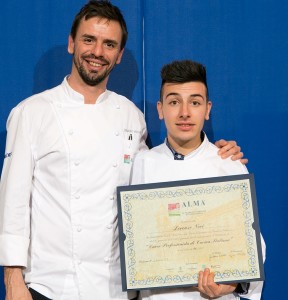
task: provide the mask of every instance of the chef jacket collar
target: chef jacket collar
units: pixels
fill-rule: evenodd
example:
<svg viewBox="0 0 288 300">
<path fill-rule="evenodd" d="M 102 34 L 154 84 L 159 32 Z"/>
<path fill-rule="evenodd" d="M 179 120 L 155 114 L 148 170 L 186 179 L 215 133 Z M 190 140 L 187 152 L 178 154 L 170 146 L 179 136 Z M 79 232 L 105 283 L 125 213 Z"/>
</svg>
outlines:
<svg viewBox="0 0 288 300">
<path fill-rule="evenodd" d="M 196 149 L 186 155 L 184 155 L 175 151 L 175 150 L 171 145 L 168 140 L 168 138 L 165 139 L 166 146 L 168 147 L 168 148 L 172 153 L 174 157 L 174 160 L 184 160 L 186 156 L 186 158 L 187 158 L 192 155 L 193 155 L 197 152 L 201 150 L 203 143 L 204 140 L 206 136 L 204 132 L 202 130 L 201 132 L 201 145 Z"/>
<path fill-rule="evenodd" d="M 182 154 L 175 151 L 171 145 L 168 140 L 168 139 L 167 137 L 165 141 L 167 146 L 172 153 L 174 157 L 174 160 L 184 160 L 185 155 Z"/>
<path fill-rule="evenodd" d="M 69 84 L 68 81 L 69 75 L 64 78 L 62 85 L 67 94 L 68 94 L 69 98 L 76 102 L 77 102 L 80 104 L 84 104 L 84 96 L 73 89 L 72 88 Z M 107 89 L 97 98 L 97 100 L 95 104 L 99 104 L 105 100 L 108 96 Z"/>
</svg>

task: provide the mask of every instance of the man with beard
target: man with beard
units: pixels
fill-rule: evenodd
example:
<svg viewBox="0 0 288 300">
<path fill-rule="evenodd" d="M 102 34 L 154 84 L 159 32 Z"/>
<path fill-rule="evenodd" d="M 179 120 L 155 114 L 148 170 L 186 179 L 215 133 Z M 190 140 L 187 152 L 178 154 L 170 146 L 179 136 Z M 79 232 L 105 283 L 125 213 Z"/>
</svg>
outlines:
<svg viewBox="0 0 288 300">
<path fill-rule="evenodd" d="M 91 1 L 75 16 L 68 42 L 68 52 L 74 56 L 71 74 L 65 78 L 61 85 L 26 99 L 11 111 L 7 124 L 7 140 L 0 192 L 0 264 L 4 266 L 4 278 L 6 289 L 6 300 L 56 299 L 67 300 L 89 300 L 132 299 L 137 295 L 122 293 L 120 271 L 116 204 L 115 197 L 116 186 L 128 184 L 133 157 L 136 153 L 145 149 L 146 127 L 142 113 L 126 98 L 106 89 L 109 74 L 115 65 L 120 63 L 128 35 L 124 18 L 118 8 L 105 1 Z M 235 159 L 243 157 L 235 143 L 224 142 L 223 152 L 227 156 L 239 152 Z"/>
</svg>

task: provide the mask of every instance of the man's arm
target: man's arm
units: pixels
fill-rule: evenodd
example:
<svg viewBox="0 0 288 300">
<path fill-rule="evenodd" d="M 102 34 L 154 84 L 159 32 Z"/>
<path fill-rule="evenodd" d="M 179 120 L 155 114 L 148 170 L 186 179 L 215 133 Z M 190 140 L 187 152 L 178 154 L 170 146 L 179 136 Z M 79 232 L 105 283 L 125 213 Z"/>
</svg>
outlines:
<svg viewBox="0 0 288 300">
<path fill-rule="evenodd" d="M 32 300 L 32 297 L 25 284 L 24 281 L 21 267 L 4 267 L 4 282 L 6 290 L 6 295 L 5 300 Z"/>
<path fill-rule="evenodd" d="M 218 151 L 218 155 L 219 155 L 224 159 L 225 159 L 231 156 L 232 161 L 233 160 L 238 160 L 239 158 L 242 164 L 246 164 L 248 163 L 248 159 L 242 157 L 244 156 L 243 152 L 241 152 L 241 148 L 239 147 L 235 141 L 227 141 L 222 139 L 220 140 L 215 142 L 215 144 L 220 150 Z"/>
<path fill-rule="evenodd" d="M 29 207 L 32 176 L 34 165 L 32 160 L 31 145 L 27 133 L 25 125 L 25 120 L 20 109 L 16 108 L 11 112 L 7 122 L 7 128 L 6 151 L 1 178 L 0 191 L 0 265 L 4 265 L 4 281 L 6 289 L 6 300 L 32 300 L 31 296 L 24 282 L 22 271 L 27 264 L 27 260 L 29 244 L 30 226 L 30 207 Z"/>
</svg>

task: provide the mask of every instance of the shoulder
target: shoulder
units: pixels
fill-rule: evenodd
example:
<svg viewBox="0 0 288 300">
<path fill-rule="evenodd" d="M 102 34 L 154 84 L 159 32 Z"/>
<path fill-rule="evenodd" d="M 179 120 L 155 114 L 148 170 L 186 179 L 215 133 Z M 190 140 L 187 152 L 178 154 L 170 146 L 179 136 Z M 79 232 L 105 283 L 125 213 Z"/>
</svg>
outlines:
<svg viewBox="0 0 288 300">
<path fill-rule="evenodd" d="M 42 118 L 46 116 L 51 107 L 51 103 L 55 98 L 55 94 L 58 94 L 61 89 L 59 86 L 56 87 L 31 96 L 23 100 L 14 107 L 11 111 L 8 118 L 7 123 L 7 128 L 12 121 L 12 120 L 16 121 L 17 120 L 24 119 L 31 122 L 35 124 L 36 120 Z"/>
<path fill-rule="evenodd" d="M 219 169 L 226 173 L 231 173 L 231 175 L 240 173 L 243 174 L 248 173 L 246 166 L 241 163 L 240 160 L 233 161 L 230 156 L 229 158 L 223 159 L 218 155 L 219 148 L 210 142 L 208 142 L 206 146 L 205 157 L 206 160 L 211 162 L 212 163 L 213 161 L 213 165 L 217 165 Z"/>
<path fill-rule="evenodd" d="M 55 94 L 59 95 L 61 91 L 61 86 L 58 86 L 51 89 L 49 89 L 37 94 L 35 94 L 25 99 L 18 104 L 14 109 L 19 110 L 27 110 L 31 109 L 36 108 L 38 109 L 42 107 L 45 108 L 49 105 L 49 103 L 55 99 Z"/>
<path fill-rule="evenodd" d="M 150 159 L 152 159 L 159 160 L 159 159 L 164 157 L 168 157 L 166 153 L 165 144 L 159 144 L 161 145 L 152 148 L 148 150 L 139 152 L 136 156 L 135 159 L 143 161 Z"/>
<path fill-rule="evenodd" d="M 111 102 L 114 104 L 119 106 L 119 108 L 123 107 L 126 109 L 122 111 L 124 111 L 127 113 L 135 113 L 143 115 L 143 114 L 137 106 L 130 100 L 124 96 L 116 93 L 112 91 L 108 90 L 107 89 L 107 94 L 110 102 Z"/>
<path fill-rule="evenodd" d="M 133 133 L 137 135 L 139 134 L 139 137 L 144 137 L 145 141 L 147 136 L 147 131 L 145 119 L 143 114 L 137 106 L 131 101 L 125 97 L 114 92 L 110 91 L 106 91 L 106 95 L 105 96 L 108 101 L 106 102 L 109 106 L 113 106 L 117 111 L 117 118 L 114 120 L 122 124 L 122 126 L 125 132 Z"/>
</svg>

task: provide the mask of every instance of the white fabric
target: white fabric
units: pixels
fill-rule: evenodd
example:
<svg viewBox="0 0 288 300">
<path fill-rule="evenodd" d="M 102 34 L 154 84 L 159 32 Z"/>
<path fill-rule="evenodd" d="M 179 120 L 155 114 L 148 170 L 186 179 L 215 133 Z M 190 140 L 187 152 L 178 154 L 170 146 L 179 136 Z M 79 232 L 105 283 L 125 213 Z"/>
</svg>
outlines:
<svg viewBox="0 0 288 300">
<path fill-rule="evenodd" d="M 175 160 L 171 150 L 164 143 L 150 150 L 138 154 L 135 159 L 132 170 L 131 184 L 136 184 L 160 182 L 165 182 L 179 180 L 203 178 L 214 177 L 243 174 L 247 174 L 248 172 L 245 166 L 238 161 L 233 161 L 229 158 L 224 160 L 217 154 L 218 148 L 209 142 L 205 135 L 204 141 L 196 150 L 185 156 L 184 160 Z M 194 299 L 192 300 L 208 299 L 201 296 L 199 292 L 192 288 L 180 289 L 144 290 L 140 292 L 143 300 L 180 299 Z M 253 300 L 260 299 L 262 290 L 263 282 L 251 282 L 249 293 L 245 295 L 245 298 Z M 218 299 L 225 300 L 240 299 L 237 295 L 231 294 L 217 298 Z M 265 245 L 262 239 L 263 256 L 265 256 Z"/>
<path fill-rule="evenodd" d="M 7 123 L 7 142 L 0 191 L 0 265 L 16 265 L 25 266 L 25 281 L 29 285 L 52 300 L 66 299 L 73 287 L 77 286 L 72 299 L 95 300 L 126 299 L 128 294 L 122 292 L 121 283 L 118 240 L 116 196 L 116 185 L 128 185 L 133 156 L 138 152 L 145 149 L 146 125 L 142 114 L 133 103 L 124 97 L 107 90 L 97 100 L 96 105 L 85 105 L 83 96 L 71 89 L 65 78 L 63 83 L 55 88 L 33 96 L 25 100 L 12 110 Z"/>
</svg>

